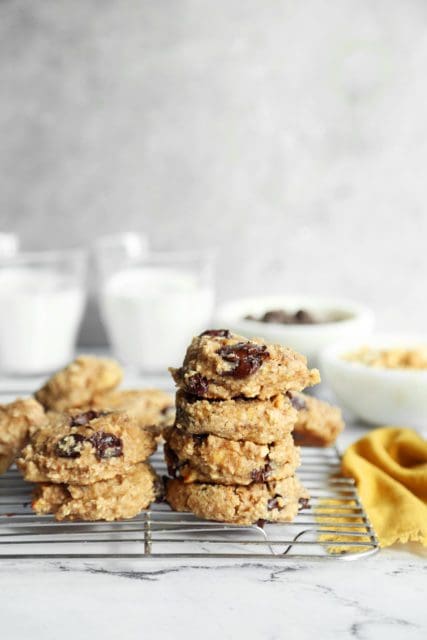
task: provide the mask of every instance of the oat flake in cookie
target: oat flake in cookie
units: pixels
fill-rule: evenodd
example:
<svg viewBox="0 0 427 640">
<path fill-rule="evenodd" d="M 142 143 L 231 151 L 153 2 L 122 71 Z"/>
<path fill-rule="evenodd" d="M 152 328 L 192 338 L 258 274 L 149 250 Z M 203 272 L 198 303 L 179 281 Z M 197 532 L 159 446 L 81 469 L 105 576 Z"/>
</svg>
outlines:
<svg viewBox="0 0 427 640">
<path fill-rule="evenodd" d="M 307 368 L 306 358 L 290 349 L 279 345 L 267 345 L 263 340 L 256 338 L 251 340 L 232 334 L 225 330 L 217 331 L 213 330 L 193 339 L 187 351 L 182 368 L 170 370 L 179 389 L 197 397 L 213 399 L 228 399 L 241 396 L 249 398 L 257 397 L 262 400 L 289 390 L 299 391 L 320 381 L 319 372 L 315 369 L 311 370 Z"/>
<path fill-rule="evenodd" d="M 17 463 L 26 480 L 32 482 L 49 482 L 84 485 L 112 478 L 117 475 L 126 473 L 132 466 L 147 459 L 156 448 L 154 435 L 139 428 L 135 421 L 123 413 L 106 413 L 91 411 L 52 415 L 48 426 L 43 427 L 33 433 L 29 442 L 22 451 Z"/>
</svg>

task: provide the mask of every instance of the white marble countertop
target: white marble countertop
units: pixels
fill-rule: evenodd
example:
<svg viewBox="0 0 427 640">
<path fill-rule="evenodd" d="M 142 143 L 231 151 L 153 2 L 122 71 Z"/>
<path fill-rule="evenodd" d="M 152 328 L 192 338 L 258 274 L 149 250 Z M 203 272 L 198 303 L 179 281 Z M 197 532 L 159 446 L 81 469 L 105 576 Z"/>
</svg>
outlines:
<svg viewBox="0 0 427 640">
<path fill-rule="evenodd" d="M 55 560 L 0 560 L 0 604 L 2 635 L 16 639 L 119 638 L 143 637 L 160 639 L 201 637 L 207 640 L 222 638 L 265 639 L 338 638 L 376 639 L 380 638 L 409 640 L 427 637 L 427 613 L 425 602 L 427 579 L 427 550 L 418 545 L 398 545 L 371 557 L 350 561 L 334 559 L 322 560 L 277 559 L 257 561 L 205 559 L 201 560 L 139 559 Z M 350 424 L 338 443 L 341 448 L 362 435 L 367 427 Z M 22 389 L 22 382 L 5 385 L 12 396 Z M 166 385 L 165 379 L 137 383 Z M 128 386 L 136 382 L 128 377 Z"/>
</svg>

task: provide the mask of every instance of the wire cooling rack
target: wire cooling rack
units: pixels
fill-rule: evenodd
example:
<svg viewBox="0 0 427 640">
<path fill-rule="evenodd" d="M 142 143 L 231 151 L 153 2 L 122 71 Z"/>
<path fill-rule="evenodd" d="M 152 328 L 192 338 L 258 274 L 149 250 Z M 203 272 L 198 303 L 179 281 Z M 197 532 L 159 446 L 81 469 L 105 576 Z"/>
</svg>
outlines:
<svg viewBox="0 0 427 640">
<path fill-rule="evenodd" d="M 329 558 L 354 559 L 373 554 L 379 550 L 378 541 L 357 494 L 353 480 L 339 476 L 340 458 L 336 449 L 307 448 L 302 450 L 302 464 L 298 475 L 311 494 L 310 507 L 300 511 L 294 522 L 283 524 L 261 524 L 250 526 L 228 525 L 199 519 L 191 514 L 174 512 L 164 503 L 154 505 L 131 520 L 110 523 L 104 522 L 57 522 L 50 516 L 38 516 L 31 512 L 31 486 L 23 481 L 15 468 L 0 477 L 0 559 L 37 558 L 116 558 L 120 557 L 243 558 L 271 558 L 284 560 L 298 557 L 325 559 Z M 160 451 L 152 457 L 152 464 L 160 474 L 166 473 Z"/>
</svg>

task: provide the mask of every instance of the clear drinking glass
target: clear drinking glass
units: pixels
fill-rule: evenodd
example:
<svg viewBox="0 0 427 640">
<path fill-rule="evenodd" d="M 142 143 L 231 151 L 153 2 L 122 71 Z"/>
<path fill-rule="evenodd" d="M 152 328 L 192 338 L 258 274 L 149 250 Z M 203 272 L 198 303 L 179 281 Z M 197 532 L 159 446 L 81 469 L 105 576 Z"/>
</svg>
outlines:
<svg viewBox="0 0 427 640">
<path fill-rule="evenodd" d="M 93 244 L 94 255 L 98 274 L 102 274 L 104 278 L 109 274 L 133 264 L 135 260 L 139 260 L 147 256 L 148 250 L 148 239 L 146 235 L 136 232 L 122 232 L 98 237 Z"/>
<path fill-rule="evenodd" d="M 116 259 L 113 266 L 98 260 L 100 310 L 114 353 L 123 363 L 140 371 L 155 373 L 166 372 L 168 366 L 174 366 L 182 362 L 186 347 L 193 336 L 209 327 L 213 313 L 214 299 L 214 288 L 213 275 L 214 257 L 211 251 L 201 252 L 154 252 L 142 257 L 132 256 L 128 251 L 120 265 Z"/>
<path fill-rule="evenodd" d="M 0 257 L 0 371 L 17 375 L 28 375 L 48 373 L 66 364 L 73 356 L 77 334 L 84 310 L 85 298 L 86 252 L 82 249 L 58 251 L 25 252 L 7 257 Z"/>
</svg>

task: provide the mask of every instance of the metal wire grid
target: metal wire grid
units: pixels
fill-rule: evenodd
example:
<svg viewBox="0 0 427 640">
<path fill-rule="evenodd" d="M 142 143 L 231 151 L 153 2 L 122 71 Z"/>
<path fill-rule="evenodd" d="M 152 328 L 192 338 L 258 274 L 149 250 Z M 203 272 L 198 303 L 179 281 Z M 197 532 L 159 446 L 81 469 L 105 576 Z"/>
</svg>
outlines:
<svg viewBox="0 0 427 640">
<path fill-rule="evenodd" d="M 298 475 L 311 494 L 310 509 L 302 509 L 293 523 L 245 526 L 231 525 L 201 520 L 189 513 L 175 513 L 164 503 L 155 505 L 131 520 L 116 522 L 57 522 L 50 516 L 38 516 L 30 511 L 31 486 L 23 481 L 16 469 L 12 469 L 0 478 L 0 559 L 37 558 L 119 558 L 143 557 L 220 558 L 270 558 L 287 560 L 291 558 L 322 559 L 330 558 L 355 559 L 374 554 L 379 548 L 377 539 L 357 494 L 353 480 L 339 476 L 340 458 L 336 448 L 321 449 L 309 448 L 302 450 L 302 464 Z M 152 457 L 152 464 L 160 474 L 166 473 L 160 451 Z"/>
</svg>

